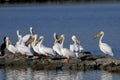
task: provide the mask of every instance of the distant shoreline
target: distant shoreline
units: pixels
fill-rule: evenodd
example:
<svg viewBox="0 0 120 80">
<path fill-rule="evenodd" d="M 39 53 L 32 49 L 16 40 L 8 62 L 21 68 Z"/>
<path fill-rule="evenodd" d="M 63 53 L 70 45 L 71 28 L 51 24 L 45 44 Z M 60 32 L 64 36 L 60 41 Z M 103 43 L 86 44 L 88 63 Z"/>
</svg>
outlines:
<svg viewBox="0 0 120 80">
<path fill-rule="evenodd" d="M 25 6 L 23 7 L 27 6 L 25 7 L 30 6 L 36 6 L 49 5 L 72 5 L 70 4 L 74 5 L 78 5 L 91 4 L 120 4 L 120 1 L 117 2 L 113 1 L 107 2 L 109 1 L 96 1 L 94 2 L 76 2 L 70 3 L 72 2 L 60 3 L 49 2 L 45 3 L 16 3 L 10 4 L 12 3 L 7 3 L 1 4 L 0 2 L 0 7 L 13 7 L 17 6 L 20 7 Z"/>
<path fill-rule="evenodd" d="M 10 4 L 27 4 L 25 3 L 29 4 L 34 3 L 40 3 L 38 4 L 45 3 L 53 3 L 58 4 L 71 3 L 88 3 L 101 2 L 120 2 L 119 0 L 0 0 L 0 4 L 7 4 L 5 3 Z"/>
<path fill-rule="evenodd" d="M 18 4 L 16 5 L 23 4 L 77 4 L 90 3 L 119 3 L 120 1 L 120 0 L 0 0 L 0 5 L 7 5 L 5 4 L 10 5 L 15 5 Z"/>
</svg>

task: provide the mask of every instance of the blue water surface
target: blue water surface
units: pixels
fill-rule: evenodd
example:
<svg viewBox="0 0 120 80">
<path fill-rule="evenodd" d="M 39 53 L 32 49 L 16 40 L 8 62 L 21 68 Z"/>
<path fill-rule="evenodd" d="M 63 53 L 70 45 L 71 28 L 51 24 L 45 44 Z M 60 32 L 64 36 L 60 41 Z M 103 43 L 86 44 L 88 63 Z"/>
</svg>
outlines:
<svg viewBox="0 0 120 80">
<path fill-rule="evenodd" d="M 98 39 L 96 40 L 93 39 L 93 36 L 99 32 L 102 31 L 106 32 L 104 37 L 102 41 L 107 43 L 113 48 L 114 52 L 114 57 L 119 58 L 120 58 L 120 42 L 119 44 L 120 38 L 120 4 L 118 3 L 114 3 L 112 4 L 76 4 L 52 5 L 37 5 L 27 6 L 23 5 L 13 6 L 8 6 L 0 7 L 0 44 L 4 43 L 3 42 L 3 37 L 6 36 L 10 37 L 11 40 L 15 45 L 17 40 L 16 30 L 20 30 L 21 33 L 24 37 L 24 35 L 29 33 L 29 27 L 32 26 L 34 30 L 34 32 L 40 36 L 45 36 L 45 40 L 44 40 L 43 44 L 49 47 L 52 47 L 53 43 L 54 43 L 53 34 L 55 31 L 58 35 L 65 34 L 65 40 L 64 47 L 70 48 L 69 47 L 69 45 L 73 43 L 71 39 L 71 35 L 76 35 L 80 40 L 81 41 L 81 45 L 84 47 L 85 51 L 89 51 L 95 54 L 105 55 L 99 50 L 98 41 Z M 118 73 L 112 73 L 104 71 L 71 71 L 67 70 L 53 71 L 55 70 L 47 71 L 39 71 L 33 70 L 30 68 L 16 70 L 18 69 L 13 69 L 1 68 L 0 71 L 0 80 L 51 80 L 63 80 L 61 79 L 68 80 L 119 80 L 120 78 L 120 74 Z"/>
<path fill-rule="evenodd" d="M 29 33 L 29 27 L 32 26 L 34 30 L 34 32 L 40 36 L 45 36 L 44 45 L 51 47 L 52 47 L 53 43 L 54 43 L 53 34 L 55 31 L 58 35 L 65 34 L 65 41 L 64 46 L 68 48 L 71 43 L 73 43 L 70 36 L 75 35 L 80 39 L 82 45 L 86 51 L 89 51 L 96 54 L 105 55 L 99 50 L 98 41 L 99 40 L 93 40 L 93 36 L 99 32 L 102 31 L 106 32 L 105 33 L 105 35 L 102 41 L 108 43 L 113 49 L 114 50 L 114 54 L 116 58 L 120 58 L 120 46 L 119 48 L 120 42 L 119 44 L 120 38 L 120 4 L 118 3 L 111 3 L 109 4 L 74 4 L 54 5 L 48 5 L 26 6 L 22 5 L 16 6 L 10 6 L 0 7 L 0 43 L 1 45 L 3 41 L 3 37 L 6 36 L 10 37 L 10 38 L 15 45 L 17 40 L 16 30 L 20 30 L 21 34 L 24 35 Z"/>
</svg>

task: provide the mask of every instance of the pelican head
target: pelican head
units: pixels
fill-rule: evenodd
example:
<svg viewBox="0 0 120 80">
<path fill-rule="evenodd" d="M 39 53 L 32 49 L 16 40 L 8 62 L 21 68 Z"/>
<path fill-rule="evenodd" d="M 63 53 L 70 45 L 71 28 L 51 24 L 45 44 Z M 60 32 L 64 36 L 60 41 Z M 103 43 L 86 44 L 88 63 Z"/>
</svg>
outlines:
<svg viewBox="0 0 120 80">
<path fill-rule="evenodd" d="M 21 36 L 19 30 L 16 31 L 18 37 L 18 41 L 20 41 L 22 37 L 22 34 Z"/>
<path fill-rule="evenodd" d="M 40 36 L 35 44 L 35 46 L 42 40 L 44 39 L 44 36 Z"/>
<path fill-rule="evenodd" d="M 6 41 L 10 40 L 8 39 L 10 38 L 6 37 Z"/>
<path fill-rule="evenodd" d="M 20 33 L 18 29 L 17 32 L 16 30 L 18 37 L 20 34 Z"/>
<path fill-rule="evenodd" d="M 95 34 L 94 39 L 99 38 L 104 35 L 104 32 L 102 31 L 100 32 L 96 35 Z"/>
<path fill-rule="evenodd" d="M 18 29 L 16 32 L 18 37 L 18 41 L 19 39 L 20 33 Z"/>
<path fill-rule="evenodd" d="M 57 37 L 57 34 L 55 32 L 53 36 L 54 36 L 54 39 L 57 39 L 56 35 Z"/>
<path fill-rule="evenodd" d="M 9 38 L 10 37 L 6 37 L 5 41 L 6 40 L 7 43 L 8 41 L 8 44 L 12 44 L 12 43 Z"/>
<path fill-rule="evenodd" d="M 60 42 L 58 41 L 64 40 L 65 36 L 63 34 L 55 41 L 58 42 Z"/>
<path fill-rule="evenodd" d="M 44 39 L 44 36 L 40 36 L 40 39 Z"/>
<path fill-rule="evenodd" d="M 63 33 L 61 36 L 64 40 L 65 36 Z"/>
<path fill-rule="evenodd" d="M 20 34 L 18 37 L 18 41 L 21 41 L 22 40 L 22 36 Z"/>
<path fill-rule="evenodd" d="M 33 34 L 33 29 L 34 28 L 30 27 L 30 33 Z"/>
<path fill-rule="evenodd" d="M 72 40 L 76 42 L 78 44 L 80 44 L 80 42 L 78 38 L 74 35 L 72 36 Z"/>
</svg>

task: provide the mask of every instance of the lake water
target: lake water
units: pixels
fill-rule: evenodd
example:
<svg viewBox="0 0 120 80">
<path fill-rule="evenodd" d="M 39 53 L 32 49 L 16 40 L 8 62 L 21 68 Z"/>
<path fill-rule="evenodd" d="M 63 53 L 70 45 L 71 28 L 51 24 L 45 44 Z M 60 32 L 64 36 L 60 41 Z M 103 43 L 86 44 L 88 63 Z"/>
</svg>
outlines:
<svg viewBox="0 0 120 80">
<path fill-rule="evenodd" d="M 59 70 L 57 71 L 53 70 L 49 71 L 45 70 L 32 70 L 31 68 L 23 69 L 11 69 L 7 68 L 9 69 L 0 69 L 0 78 L 1 76 L 0 80 L 64 80 L 62 79 L 67 80 L 119 80 L 120 74 L 106 72 L 104 71 L 87 71 L 85 72 L 81 71 L 77 71 L 63 70 Z"/>
<path fill-rule="evenodd" d="M 76 35 L 80 40 L 82 45 L 86 51 L 89 51 L 95 54 L 105 55 L 99 50 L 98 42 L 98 38 L 97 40 L 93 40 L 93 36 L 99 32 L 102 31 L 106 32 L 104 37 L 102 41 L 107 43 L 113 48 L 115 57 L 120 59 L 120 46 L 119 48 L 120 42 L 119 44 L 120 38 L 120 4 L 118 3 L 114 3 L 112 4 L 77 4 L 72 5 L 68 4 L 62 5 L 51 5 L 23 6 L 22 5 L 16 6 L 10 6 L 0 7 L 0 44 L 2 44 L 4 35 L 5 36 L 9 36 L 13 43 L 15 44 L 17 40 L 16 30 L 20 30 L 21 34 L 24 35 L 29 33 L 29 27 L 32 26 L 34 30 L 34 32 L 40 36 L 42 35 L 45 36 L 45 40 L 44 40 L 43 44 L 47 46 L 52 47 L 53 43 L 54 43 L 53 34 L 55 31 L 58 35 L 65 34 L 66 39 L 65 40 L 64 46 L 68 48 L 71 43 L 73 43 L 71 39 L 71 35 Z M 24 80 L 34 80 L 32 79 L 41 80 L 60 80 L 64 78 L 66 80 L 116 80 L 120 78 L 120 74 L 113 74 L 103 71 L 89 71 L 85 72 L 79 71 L 70 71 L 72 72 L 66 71 L 38 71 L 32 71 L 32 70 L 28 68 L 27 70 L 16 70 L 8 69 L 4 68 L 6 69 L 0 69 L 0 74 L 1 80 L 9 79 L 12 80 L 20 79 Z"/>
</svg>

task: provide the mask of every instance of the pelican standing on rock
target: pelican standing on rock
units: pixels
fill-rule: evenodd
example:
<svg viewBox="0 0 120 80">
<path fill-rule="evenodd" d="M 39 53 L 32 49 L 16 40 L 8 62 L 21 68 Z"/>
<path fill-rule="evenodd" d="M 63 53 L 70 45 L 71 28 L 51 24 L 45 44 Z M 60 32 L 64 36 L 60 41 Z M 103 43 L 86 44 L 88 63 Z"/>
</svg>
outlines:
<svg viewBox="0 0 120 80">
<path fill-rule="evenodd" d="M 107 58 L 109 56 L 107 55 L 114 56 L 112 49 L 108 44 L 102 42 L 102 39 L 104 35 L 104 32 L 102 31 L 93 37 L 96 39 L 96 38 L 100 38 L 99 41 L 99 45 L 100 49 L 104 54 L 105 52 L 105 58 Z"/>
<path fill-rule="evenodd" d="M 16 47 L 18 50 L 22 55 L 25 60 L 27 55 L 27 57 L 32 56 L 33 56 L 33 54 L 30 49 L 29 47 L 25 46 L 24 42 L 22 42 L 22 37 L 23 36 L 19 35 L 18 40 L 16 44 Z"/>
<path fill-rule="evenodd" d="M 56 56 L 56 55 L 53 49 L 48 47 L 44 46 L 42 43 L 44 39 L 44 36 L 40 36 L 40 37 L 36 43 L 36 45 L 39 45 L 39 50 L 42 55 L 46 56 L 46 60 L 48 60 L 48 57 L 52 57 Z"/>
<path fill-rule="evenodd" d="M 16 56 L 17 51 L 18 52 L 17 48 L 14 46 L 8 37 L 6 37 L 6 48 L 7 48 L 9 52 L 13 53 L 14 57 L 13 55 L 13 60 Z"/>
<path fill-rule="evenodd" d="M 55 52 L 61 56 L 63 55 L 61 52 L 60 44 L 59 41 L 57 41 L 58 38 L 56 33 L 54 33 L 54 36 L 53 34 L 55 41 L 53 47 L 53 49 Z"/>
<path fill-rule="evenodd" d="M 70 44 L 70 50 L 75 53 L 78 58 L 80 56 L 78 54 L 84 50 L 82 46 L 80 44 L 80 40 L 74 35 L 73 34 L 72 39 L 74 43 L 75 44 Z"/>
<path fill-rule="evenodd" d="M 66 48 L 63 47 L 65 38 L 64 34 L 63 36 L 62 34 L 58 40 L 59 41 L 63 40 L 62 41 L 62 42 L 60 46 L 62 54 L 63 54 L 63 56 L 67 58 L 66 63 L 69 63 L 69 59 L 72 58 L 76 58 L 75 52 L 74 54 L 71 50 L 70 50 Z"/>
<path fill-rule="evenodd" d="M 35 56 L 39 56 L 40 55 L 39 48 L 39 43 L 38 45 L 39 41 L 37 41 L 37 35 L 32 35 L 32 38 L 28 41 L 31 45 L 32 48 L 35 53 L 34 54 Z M 39 39 L 38 38 L 38 40 L 39 40 Z"/>
</svg>

